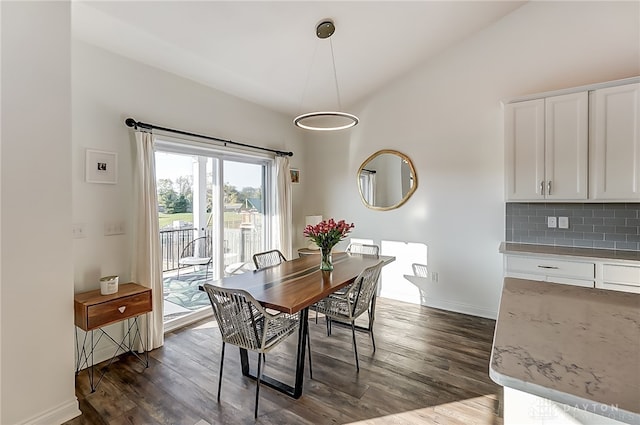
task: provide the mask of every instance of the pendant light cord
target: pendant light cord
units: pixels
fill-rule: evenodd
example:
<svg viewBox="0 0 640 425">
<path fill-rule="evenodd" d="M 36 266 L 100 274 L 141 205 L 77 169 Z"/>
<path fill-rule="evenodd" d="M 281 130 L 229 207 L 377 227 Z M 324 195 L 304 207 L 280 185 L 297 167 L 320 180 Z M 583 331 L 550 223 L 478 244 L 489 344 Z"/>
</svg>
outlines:
<svg viewBox="0 0 640 425">
<path fill-rule="evenodd" d="M 340 93 L 338 84 L 337 73 L 336 69 L 334 52 L 332 40 L 330 37 L 329 39 L 331 51 L 331 54 L 333 66 L 334 79 L 335 83 L 336 93 L 338 104 L 338 111 L 342 110 Z"/>
</svg>

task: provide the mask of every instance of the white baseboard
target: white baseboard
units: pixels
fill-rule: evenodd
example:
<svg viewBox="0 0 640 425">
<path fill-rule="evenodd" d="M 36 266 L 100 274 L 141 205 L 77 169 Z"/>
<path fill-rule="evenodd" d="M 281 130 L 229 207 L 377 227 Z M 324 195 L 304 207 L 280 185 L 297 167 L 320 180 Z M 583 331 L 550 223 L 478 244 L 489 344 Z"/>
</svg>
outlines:
<svg viewBox="0 0 640 425">
<path fill-rule="evenodd" d="M 39 414 L 21 423 L 23 425 L 46 425 L 61 424 L 83 414 L 80 410 L 77 398 L 73 396 L 73 399 L 67 402 Z"/>
<path fill-rule="evenodd" d="M 496 320 L 499 312 L 472 305 L 443 299 L 436 299 L 429 297 L 423 301 L 422 305 L 454 312 Z"/>
<path fill-rule="evenodd" d="M 426 297 L 421 296 L 418 304 L 418 297 L 394 297 L 392 294 L 386 293 L 380 296 L 386 298 L 395 299 L 399 301 L 407 302 L 454 312 L 496 320 L 497 318 L 497 311 L 487 309 L 473 305 L 433 297 L 433 294 Z M 414 276 L 408 276 L 414 278 Z"/>
</svg>

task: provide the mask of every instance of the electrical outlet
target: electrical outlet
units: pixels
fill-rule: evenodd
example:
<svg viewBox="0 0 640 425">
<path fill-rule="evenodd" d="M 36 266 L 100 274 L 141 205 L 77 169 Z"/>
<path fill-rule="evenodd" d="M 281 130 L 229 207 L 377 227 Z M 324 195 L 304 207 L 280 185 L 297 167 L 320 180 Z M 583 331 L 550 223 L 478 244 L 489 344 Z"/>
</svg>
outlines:
<svg viewBox="0 0 640 425">
<path fill-rule="evenodd" d="M 431 272 L 431 280 L 434 282 L 438 282 L 438 279 L 439 277 L 437 272 Z"/>
<path fill-rule="evenodd" d="M 83 223 L 77 223 L 72 225 L 72 237 L 75 239 L 86 238 L 86 225 Z"/>
<path fill-rule="evenodd" d="M 547 217 L 547 227 L 550 228 L 556 228 L 557 226 L 557 218 L 555 217 Z"/>
<path fill-rule="evenodd" d="M 558 217 L 558 227 L 562 229 L 568 229 L 569 227 L 569 218 L 567 217 Z"/>
</svg>

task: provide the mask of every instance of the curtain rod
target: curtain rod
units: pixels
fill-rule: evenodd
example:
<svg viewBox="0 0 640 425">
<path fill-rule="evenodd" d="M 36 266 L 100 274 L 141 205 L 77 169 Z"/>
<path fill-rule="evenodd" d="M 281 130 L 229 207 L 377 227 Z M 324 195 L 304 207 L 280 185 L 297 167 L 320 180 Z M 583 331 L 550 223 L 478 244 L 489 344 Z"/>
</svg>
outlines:
<svg viewBox="0 0 640 425">
<path fill-rule="evenodd" d="M 266 148 L 218 138 L 184 131 L 175 129 L 167 128 L 147 123 L 136 121 L 132 118 L 127 118 L 124 123 L 129 127 L 137 129 L 139 128 L 151 130 L 155 129 L 163 131 L 182 135 L 191 136 L 224 143 L 224 145 L 230 144 L 238 146 L 271 152 L 281 156 L 293 156 L 293 152 L 287 152 Z"/>
</svg>

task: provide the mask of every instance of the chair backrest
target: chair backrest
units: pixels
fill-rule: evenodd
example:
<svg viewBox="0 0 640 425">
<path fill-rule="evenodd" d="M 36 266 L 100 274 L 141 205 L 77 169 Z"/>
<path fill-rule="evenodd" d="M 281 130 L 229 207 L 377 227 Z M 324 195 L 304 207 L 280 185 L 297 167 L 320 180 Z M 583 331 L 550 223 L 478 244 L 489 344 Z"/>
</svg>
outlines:
<svg viewBox="0 0 640 425">
<path fill-rule="evenodd" d="M 415 263 L 413 263 L 412 266 L 413 272 L 415 276 L 420 277 L 426 278 L 428 277 L 428 273 L 427 266 L 423 264 Z"/>
<path fill-rule="evenodd" d="M 380 250 L 378 245 L 368 244 L 352 243 L 347 246 L 347 252 L 351 253 L 368 255 L 372 255 L 379 256 L 379 252 Z"/>
<path fill-rule="evenodd" d="M 179 258 L 190 257 L 205 258 L 212 257 L 211 250 L 211 239 L 206 236 L 200 237 L 194 239 L 185 246 Z"/>
<path fill-rule="evenodd" d="M 352 317 L 355 318 L 359 316 L 363 313 L 368 310 L 371 300 L 376 292 L 379 276 L 383 265 L 383 261 L 381 261 L 373 266 L 364 269 L 358 276 L 353 283 L 352 288 L 348 293 L 351 301 L 352 313 Z"/>
<path fill-rule="evenodd" d="M 260 269 L 280 264 L 287 260 L 284 256 L 279 250 L 275 249 L 276 250 L 272 250 L 260 253 L 253 254 L 253 259 L 256 269 Z"/>
<path fill-rule="evenodd" d="M 257 350 L 261 348 L 262 342 L 262 331 L 264 327 L 265 312 L 261 305 L 247 292 L 239 289 L 227 289 L 205 283 L 203 286 L 209 297 L 217 323 L 221 333 L 223 341 L 250 350 Z"/>
</svg>

